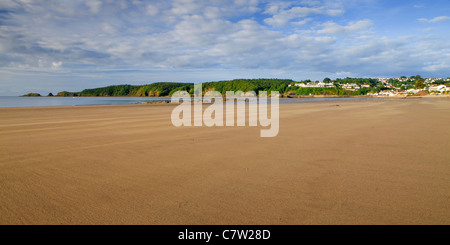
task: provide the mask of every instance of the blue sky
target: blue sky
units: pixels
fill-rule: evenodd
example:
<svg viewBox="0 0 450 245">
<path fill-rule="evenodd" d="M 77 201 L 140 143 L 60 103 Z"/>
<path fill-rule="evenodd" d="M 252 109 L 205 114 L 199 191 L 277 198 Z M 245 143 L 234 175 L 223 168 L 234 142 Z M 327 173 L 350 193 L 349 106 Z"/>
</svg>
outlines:
<svg viewBox="0 0 450 245">
<path fill-rule="evenodd" d="M 423 1 L 349 0 L 330 1 L 326 0 L 276 1 L 256 0 L 212 0 L 208 1 L 188 0 L 159 1 L 101 0 L 0 0 L 0 95 L 18 95 L 29 92 L 38 92 L 43 94 L 65 90 L 72 91 L 115 84 L 145 84 L 158 81 L 201 82 L 240 78 L 280 78 L 321 80 L 325 77 L 394 77 L 420 74 L 429 77 L 450 77 L 450 2 L 446 0 Z"/>
</svg>

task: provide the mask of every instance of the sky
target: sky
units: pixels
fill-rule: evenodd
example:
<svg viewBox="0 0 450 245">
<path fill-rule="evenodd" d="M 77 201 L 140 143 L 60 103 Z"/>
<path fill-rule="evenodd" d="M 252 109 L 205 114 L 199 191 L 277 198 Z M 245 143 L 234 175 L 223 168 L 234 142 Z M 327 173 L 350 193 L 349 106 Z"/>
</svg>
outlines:
<svg viewBox="0 0 450 245">
<path fill-rule="evenodd" d="M 244 78 L 275 78 L 296 80 L 355 77 L 389 77 L 410 76 L 419 74 L 425 77 L 450 77 L 450 0 L 419 1 L 389 0 L 307 0 L 285 1 L 249 0 L 154 0 L 150 1 L 122 0 L 0 0 L 0 95 L 19 95 L 30 92 L 36 92 L 44 94 L 121 84 L 148 84 L 154 82 L 205 82 Z"/>
</svg>

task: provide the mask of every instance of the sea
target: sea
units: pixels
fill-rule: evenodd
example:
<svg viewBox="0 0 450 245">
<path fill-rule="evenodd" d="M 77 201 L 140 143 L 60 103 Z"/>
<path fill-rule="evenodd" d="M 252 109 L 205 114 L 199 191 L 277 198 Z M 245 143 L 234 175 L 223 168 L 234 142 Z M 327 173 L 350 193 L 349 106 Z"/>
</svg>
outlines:
<svg viewBox="0 0 450 245">
<path fill-rule="evenodd" d="M 56 97 L 58 96 L 50 97 L 31 97 L 9 96 L 0 96 L 0 108 L 13 107 L 41 107 L 64 106 L 75 106 L 98 105 L 118 105 L 137 104 L 160 101 L 170 101 L 171 97 Z M 280 99 L 279 103 L 293 103 L 327 101 L 363 100 L 376 100 L 381 98 L 375 98 L 352 97 L 348 98 L 304 98 Z"/>
<path fill-rule="evenodd" d="M 59 97 L 55 96 L 51 97 L 31 97 L 9 96 L 0 96 L 0 107 L 41 107 L 64 106 L 74 106 L 97 105 L 117 105 L 136 104 L 149 102 L 156 101 L 167 101 L 171 99 L 168 97 Z"/>
</svg>

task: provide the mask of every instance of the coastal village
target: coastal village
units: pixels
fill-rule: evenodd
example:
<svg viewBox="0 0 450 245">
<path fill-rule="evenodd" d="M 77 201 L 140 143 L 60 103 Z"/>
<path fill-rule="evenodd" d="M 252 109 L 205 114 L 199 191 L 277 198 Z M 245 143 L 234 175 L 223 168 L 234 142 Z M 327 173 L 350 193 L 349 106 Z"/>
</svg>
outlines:
<svg viewBox="0 0 450 245">
<path fill-rule="evenodd" d="M 296 81 L 289 79 L 237 79 L 202 83 L 202 92 L 217 91 L 223 95 L 228 91 L 253 91 L 257 93 L 261 91 L 271 92 L 272 91 L 278 91 L 280 96 L 284 98 L 292 98 L 318 96 L 361 96 L 390 97 L 399 96 L 403 97 L 410 96 L 441 96 L 450 97 L 450 78 L 423 78 L 419 75 L 408 77 L 403 76 L 398 78 L 336 78 L 334 81 L 329 78 L 325 78 L 321 81 L 314 81 L 308 80 Z M 65 91 L 56 93 L 56 96 L 67 97 L 90 96 L 119 96 L 142 97 L 167 97 L 178 91 L 186 91 L 193 97 L 194 83 L 168 82 L 157 82 L 145 85 L 134 85 L 124 84 L 83 90 L 78 92 L 71 92 Z M 40 93 L 30 93 L 23 96 L 40 96 Z M 50 92 L 48 96 L 53 96 Z"/>
<path fill-rule="evenodd" d="M 422 96 L 426 95 L 437 96 L 450 94 L 450 78 L 423 78 L 418 75 L 417 76 L 393 78 L 377 78 L 365 79 L 360 82 L 354 82 L 350 83 L 345 81 L 351 78 L 345 79 L 338 79 L 334 81 L 326 78 L 322 81 L 317 81 L 313 82 L 309 80 L 290 84 L 288 87 L 309 88 L 341 88 L 348 91 L 358 91 L 365 90 L 361 95 L 374 96 L 407 96 L 418 95 Z M 368 80 L 377 81 L 373 84 L 363 83 Z"/>
</svg>

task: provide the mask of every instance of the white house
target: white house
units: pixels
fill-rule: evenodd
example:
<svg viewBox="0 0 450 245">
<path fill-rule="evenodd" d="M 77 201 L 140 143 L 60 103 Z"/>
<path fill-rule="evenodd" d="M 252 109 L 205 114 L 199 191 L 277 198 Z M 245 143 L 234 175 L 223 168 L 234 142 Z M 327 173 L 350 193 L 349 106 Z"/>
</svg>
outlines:
<svg viewBox="0 0 450 245">
<path fill-rule="evenodd" d="M 410 93 L 415 94 L 419 92 L 420 91 L 422 90 L 419 89 L 409 89 L 405 91 L 408 93 Z"/>
<path fill-rule="evenodd" d="M 388 78 L 378 78 L 378 81 L 382 83 L 384 85 L 385 85 L 389 84 L 389 80 L 391 79 Z"/>
<path fill-rule="evenodd" d="M 379 95 L 384 96 L 394 96 L 397 94 L 392 91 L 384 90 L 386 91 L 381 91 L 380 90 Z"/>
<path fill-rule="evenodd" d="M 344 84 L 343 83 L 342 88 L 347 89 L 360 89 L 360 86 L 358 84 L 352 83 L 350 84 Z"/>
<path fill-rule="evenodd" d="M 311 88 L 323 88 L 334 87 L 336 86 L 332 83 L 316 82 L 310 82 L 306 84 L 302 83 L 297 83 L 294 85 L 298 87 Z"/>
<path fill-rule="evenodd" d="M 449 88 L 447 86 L 443 85 L 440 85 L 436 86 L 430 86 L 428 89 L 428 91 L 433 92 L 442 92 L 440 93 L 447 91 L 449 91 Z"/>
</svg>

